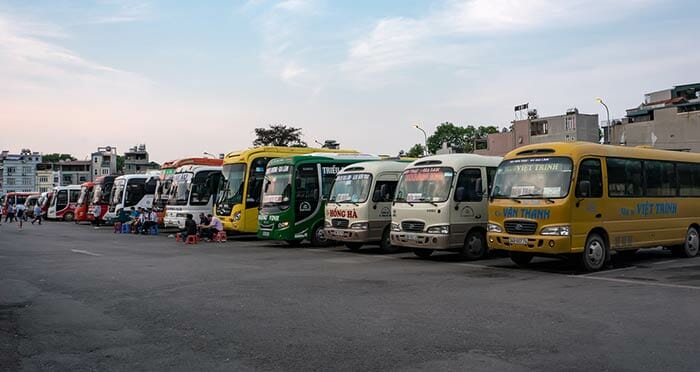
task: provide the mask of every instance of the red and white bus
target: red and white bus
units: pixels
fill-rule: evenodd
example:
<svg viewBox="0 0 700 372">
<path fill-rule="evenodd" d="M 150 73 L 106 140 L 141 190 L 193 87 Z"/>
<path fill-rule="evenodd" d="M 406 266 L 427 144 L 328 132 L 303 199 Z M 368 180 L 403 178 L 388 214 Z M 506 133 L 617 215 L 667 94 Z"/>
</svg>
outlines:
<svg viewBox="0 0 700 372">
<path fill-rule="evenodd" d="M 35 192 L 9 192 L 3 196 L 0 200 L 0 205 L 2 208 L 2 214 L 3 216 L 7 214 L 7 209 L 10 204 L 14 204 L 16 206 L 20 204 L 25 204 L 27 197 L 34 195 L 39 195 Z"/>
<path fill-rule="evenodd" d="M 108 209 L 109 205 L 111 192 L 116 178 L 118 176 L 112 175 L 98 177 L 94 182 L 94 186 L 91 199 L 90 199 L 87 211 L 88 220 L 93 222 L 96 218 L 102 222 L 104 216 Z M 94 216 L 95 206 L 100 205 L 100 216 Z"/>
<path fill-rule="evenodd" d="M 68 221 L 72 221 L 75 216 L 75 209 L 80 196 L 81 186 L 79 185 L 69 185 L 67 186 L 59 186 L 54 188 L 54 194 L 49 207 L 47 215 L 47 219 L 52 219 Z"/>
<path fill-rule="evenodd" d="M 51 203 L 53 196 L 53 192 L 43 192 L 40 197 L 38 203 L 41 209 L 41 212 L 42 218 L 46 219 L 46 217 L 48 213 L 48 209 Z"/>
<path fill-rule="evenodd" d="M 75 222 L 77 223 L 87 221 L 89 221 L 88 214 L 88 208 L 90 200 L 91 200 L 94 188 L 94 182 L 86 182 L 80 185 L 81 189 L 79 197 L 76 205 L 75 212 Z"/>
</svg>

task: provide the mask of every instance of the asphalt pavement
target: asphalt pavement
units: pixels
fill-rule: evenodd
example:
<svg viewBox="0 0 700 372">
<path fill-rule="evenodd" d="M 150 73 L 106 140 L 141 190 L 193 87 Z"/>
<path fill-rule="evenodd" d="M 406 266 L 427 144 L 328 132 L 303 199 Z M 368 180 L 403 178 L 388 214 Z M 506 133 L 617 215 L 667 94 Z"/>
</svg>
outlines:
<svg viewBox="0 0 700 372">
<path fill-rule="evenodd" d="M 662 249 L 645 250 L 630 258 L 615 257 L 610 269 L 586 275 L 566 261 L 537 258 L 528 269 L 519 268 L 501 255 L 477 262 L 462 262 L 453 254 L 436 254 L 429 259 L 419 259 L 411 253 L 383 254 L 373 247 L 354 253 L 340 246 L 327 248 L 298 247 L 241 237 L 222 243 L 181 244 L 166 236 L 115 235 L 109 227 L 97 229 L 84 225 L 50 222 L 40 226 L 26 225 L 22 232 L 13 224 L 0 225 L 0 371 L 166 370 L 254 371 L 592 371 L 698 371 L 700 363 L 697 347 L 700 324 L 700 259 L 678 259 Z"/>
</svg>

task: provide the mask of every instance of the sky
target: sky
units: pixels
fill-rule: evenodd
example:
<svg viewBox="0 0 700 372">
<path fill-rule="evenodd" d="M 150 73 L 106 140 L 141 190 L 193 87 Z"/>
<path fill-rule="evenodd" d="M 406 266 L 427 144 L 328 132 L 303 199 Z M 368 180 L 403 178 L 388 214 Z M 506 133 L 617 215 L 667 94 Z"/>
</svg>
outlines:
<svg viewBox="0 0 700 372">
<path fill-rule="evenodd" d="M 700 48 L 696 48 L 700 2 L 667 0 L 435 0 L 243 0 L 239 1 L 111 0 L 78 1 L 62 0 L 0 0 L 0 148 L 16 152 L 25 147 L 45 153 L 72 153 L 80 160 L 100 146 L 116 146 L 120 153 L 137 144 L 146 144 L 152 160 L 158 161 L 251 148 L 256 127 L 280 124 L 301 128 L 307 144 L 334 138 L 343 148 L 378 154 L 395 154 L 423 141 L 423 134 L 411 126 L 418 123 L 430 134 L 439 123 L 507 126 L 514 118 L 513 106 L 527 102 L 543 116 L 562 114 L 573 106 L 583 113 L 597 113 L 604 120 L 605 109 L 594 100 L 601 96 L 616 119 L 641 103 L 645 93 L 699 81 Z"/>
</svg>

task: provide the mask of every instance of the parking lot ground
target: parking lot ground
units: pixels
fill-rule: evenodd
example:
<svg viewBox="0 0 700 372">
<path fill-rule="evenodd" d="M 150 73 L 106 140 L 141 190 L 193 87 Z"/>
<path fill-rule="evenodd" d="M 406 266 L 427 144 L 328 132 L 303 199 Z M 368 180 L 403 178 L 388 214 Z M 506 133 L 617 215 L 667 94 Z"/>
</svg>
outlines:
<svg viewBox="0 0 700 372">
<path fill-rule="evenodd" d="M 424 260 L 409 252 L 382 255 L 375 247 L 352 252 L 342 247 L 316 248 L 305 246 L 293 249 L 285 244 L 240 237 L 225 242 L 185 245 L 165 236 L 114 235 L 109 227 L 100 228 L 64 223 L 48 223 L 41 226 L 25 225 L 23 232 L 11 224 L 0 225 L 0 370 L 182 370 L 351 371 L 360 370 L 579 371 L 602 370 L 628 371 L 651 370 L 696 371 L 700 361 L 697 345 L 700 327 L 700 259 L 678 259 L 660 248 L 641 252 L 632 257 L 614 257 L 611 269 L 595 273 L 583 273 L 567 261 L 536 258 L 529 268 L 520 268 L 501 256 L 467 263 L 446 252 Z"/>
</svg>

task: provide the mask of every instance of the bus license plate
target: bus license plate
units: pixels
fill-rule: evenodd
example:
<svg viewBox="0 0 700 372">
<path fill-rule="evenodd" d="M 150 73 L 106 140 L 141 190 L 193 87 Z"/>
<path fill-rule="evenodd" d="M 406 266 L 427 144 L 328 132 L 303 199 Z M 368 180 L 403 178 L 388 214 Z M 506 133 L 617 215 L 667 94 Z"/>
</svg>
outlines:
<svg viewBox="0 0 700 372">
<path fill-rule="evenodd" d="M 262 236 L 267 237 L 271 236 L 270 235 L 270 232 L 268 231 L 263 231 L 262 234 Z"/>
<path fill-rule="evenodd" d="M 344 236 L 344 232 L 339 230 L 332 230 L 332 234 L 330 235 L 337 237 L 342 237 Z"/>
<path fill-rule="evenodd" d="M 409 240 L 416 241 L 418 238 L 417 234 L 406 234 L 406 240 Z"/>
<path fill-rule="evenodd" d="M 528 243 L 528 239 L 526 238 L 510 238 L 509 241 L 512 244 L 527 245 Z"/>
</svg>

